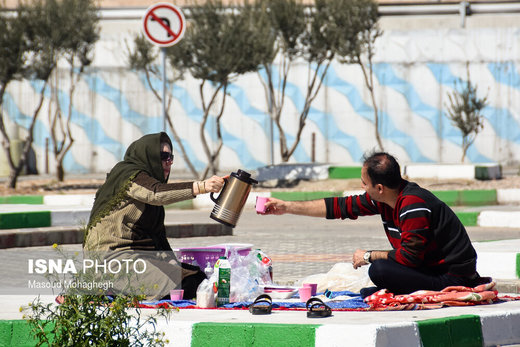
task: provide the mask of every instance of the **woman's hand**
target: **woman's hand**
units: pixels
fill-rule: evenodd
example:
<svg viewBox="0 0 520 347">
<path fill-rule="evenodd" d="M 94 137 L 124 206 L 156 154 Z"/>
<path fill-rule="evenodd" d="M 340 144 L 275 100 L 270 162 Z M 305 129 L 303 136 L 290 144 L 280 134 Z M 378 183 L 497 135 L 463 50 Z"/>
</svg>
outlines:
<svg viewBox="0 0 520 347">
<path fill-rule="evenodd" d="M 216 176 L 212 176 L 203 182 L 207 193 L 211 192 L 218 193 L 222 188 L 225 182 L 223 177 Z"/>
<path fill-rule="evenodd" d="M 223 177 L 215 176 L 213 176 L 203 181 L 195 181 L 193 184 L 193 191 L 195 195 L 208 193 L 212 192 L 215 193 L 219 192 L 222 188 L 225 182 Z"/>
</svg>

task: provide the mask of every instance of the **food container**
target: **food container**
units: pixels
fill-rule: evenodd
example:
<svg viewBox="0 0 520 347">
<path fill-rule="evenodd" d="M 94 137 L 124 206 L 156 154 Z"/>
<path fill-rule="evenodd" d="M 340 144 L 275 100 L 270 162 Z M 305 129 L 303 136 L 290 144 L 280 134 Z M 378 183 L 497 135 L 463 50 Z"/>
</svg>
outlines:
<svg viewBox="0 0 520 347">
<path fill-rule="evenodd" d="M 204 269 L 208 262 L 212 268 L 216 262 L 221 256 L 225 256 L 229 258 L 233 250 L 236 250 L 238 255 L 243 256 L 247 256 L 251 250 L 252 244 L 219 244 L 203 247 L 186 247 L 173 249 L 174 252 L 177 258 L 180 262 L 186 263 L 198 266 Z"/>
<path fill-rule="evenodd" d="M 268 294 L 272 299 L 288 299 L 292 297 L 298 290 L 298 288 L 290 287 L 269 286 L 265 286 L 267 287 L 264 287 L 264 293 Z"/>
</svg>

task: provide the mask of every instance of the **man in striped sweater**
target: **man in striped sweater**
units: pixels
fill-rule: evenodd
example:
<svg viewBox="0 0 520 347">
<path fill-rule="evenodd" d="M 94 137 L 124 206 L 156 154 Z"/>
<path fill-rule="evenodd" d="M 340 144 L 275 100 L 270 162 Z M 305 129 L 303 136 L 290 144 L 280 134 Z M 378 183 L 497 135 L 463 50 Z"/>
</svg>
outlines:
<svg viewBox="0 0 520 347">
<path fill-rule="evenodd" d="M 365 157 L 360 177 L 365 194 L 342 197 L 334 197 L 309 201 L 284 201 L 272 198 L 266 204 L 266 214 L 280 215 L 287 213 L 336 219 L 356 219 L 360 216 L 380 214 L 384 229 L 393 250 L 371 250 L 357 249 L 353 255 L 353 268 L 371 264 L 368 274 L 376 287 L 363 288 L 360 294 L 364 297 L 384 288 L 395 294 L 405 294 L 420 290 L 441 290 L 449 286 L 473 286 L 490 281 L 490 278 L 481 278 L 476 271 L 477 255 L 464 227 L 456 215 L 448 206 L 429 191 L 401 177 L 399 164 L 393 156 L 384 152 L 378 152 Z"/>
</svg>

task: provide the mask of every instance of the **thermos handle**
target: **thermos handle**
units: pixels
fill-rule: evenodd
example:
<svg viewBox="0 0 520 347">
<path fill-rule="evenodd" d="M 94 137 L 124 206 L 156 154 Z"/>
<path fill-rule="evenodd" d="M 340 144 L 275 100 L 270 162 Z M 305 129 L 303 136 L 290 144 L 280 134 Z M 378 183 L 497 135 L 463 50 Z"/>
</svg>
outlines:
<svg viewBox="0 0 520 347">
<path fill-rule="evenodd" d="M 228 179 L 226 179 L 230 176 L 226 176 L 225 178 L 224 176 L 224 182 L 225 182 L 221 190 L 221 192 L 223 191 L 225 187 L 228 182 Z M 213 202 L 217 203 L 217 200 L 218 198 L 215 199 L 213 195 L 214 195 L 214 192 L 211 192 L 210 194 L 210 198 Z M 220 193 L 219 196 L 220 198 Z"/>
</svg>

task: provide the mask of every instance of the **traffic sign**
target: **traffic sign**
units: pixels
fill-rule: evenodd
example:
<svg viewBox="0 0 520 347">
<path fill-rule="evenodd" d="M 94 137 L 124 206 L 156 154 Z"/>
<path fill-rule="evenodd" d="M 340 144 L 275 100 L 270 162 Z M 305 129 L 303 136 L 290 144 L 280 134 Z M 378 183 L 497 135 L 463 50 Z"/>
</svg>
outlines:
<svg viewBox="0 0 520 347">
<path fill-rule="evenodd" d="M 174 45 L 181 39 L 184 34 L 185 28 L 185 19 L 183 14 L 180 9 L 173 5 L 168 3 L 158 3 L 153 5 L 152 5 L 147 9 L 143 18 L 143 31 L 148 40 L 159 47 L 166 47 Z"/>
</svg>

